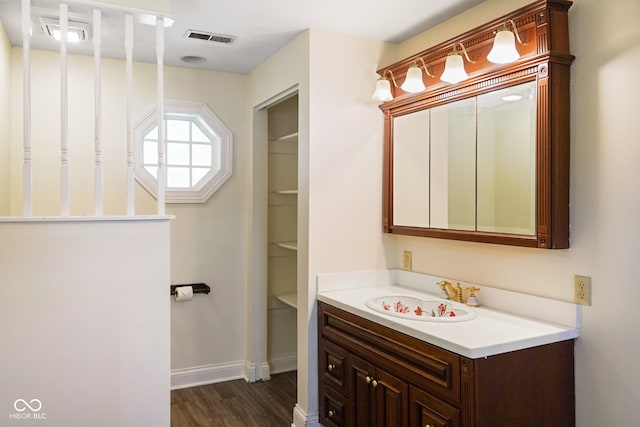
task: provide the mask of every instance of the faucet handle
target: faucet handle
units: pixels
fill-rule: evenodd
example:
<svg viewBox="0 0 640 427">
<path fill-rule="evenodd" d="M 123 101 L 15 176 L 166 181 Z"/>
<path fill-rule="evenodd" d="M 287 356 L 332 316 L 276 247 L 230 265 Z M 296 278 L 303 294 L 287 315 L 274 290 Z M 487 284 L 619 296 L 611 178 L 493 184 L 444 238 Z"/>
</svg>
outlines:
<svg viewBox="0 0 640 427">
<path fill-rule="evenodd" d="M 470 287 L 466 288 L 466 290 L 469 294 L 467 301 L 467 305 L 473 307 L 477 307 L 480 305 L 476 296 L 475 293 L 480 291 L 480 288 L 473 286 L 474 287 Z"/>
<path fill-rule="evenodd" d="M 480 291 L 480 288 L 474 286 L 466 288 L 466 290 L 469 294 L 469 297 L 474 297 L 476 296 L 475 293 Z"/>
</svg>

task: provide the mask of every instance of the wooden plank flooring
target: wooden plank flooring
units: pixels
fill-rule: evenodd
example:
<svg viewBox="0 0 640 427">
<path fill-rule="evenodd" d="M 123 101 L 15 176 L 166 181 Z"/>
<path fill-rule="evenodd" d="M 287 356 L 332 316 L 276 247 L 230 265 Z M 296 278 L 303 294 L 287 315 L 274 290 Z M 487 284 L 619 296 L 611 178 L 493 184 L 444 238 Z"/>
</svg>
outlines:
<svg viewBox="0 0 640 427">
<path fill-rule="evenodd" d="M 171 427 L 291 427 L 293 409 L 296 402 L 296 371 L 273 375 L 270 381 L 247 383 L 244 379 L 172 391 L 171 396 Z"/>
</svg>

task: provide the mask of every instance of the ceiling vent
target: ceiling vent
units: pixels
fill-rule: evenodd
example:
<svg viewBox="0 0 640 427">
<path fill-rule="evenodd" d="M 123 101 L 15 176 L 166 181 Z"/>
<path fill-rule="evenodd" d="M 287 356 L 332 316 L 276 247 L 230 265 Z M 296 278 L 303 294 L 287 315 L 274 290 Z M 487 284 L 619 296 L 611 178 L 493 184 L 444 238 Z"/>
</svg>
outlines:
<svg viewBox="0 0 640 427">
<path fill-rule="evenodd" d="M 207 32 L 194 30 L 187 30 L 184 36 L 185 38 L 203 40 L 217 43 L 228 44 L 232 43 L 236 38 L 235 36 L 232 36 Z"/>
</svg>

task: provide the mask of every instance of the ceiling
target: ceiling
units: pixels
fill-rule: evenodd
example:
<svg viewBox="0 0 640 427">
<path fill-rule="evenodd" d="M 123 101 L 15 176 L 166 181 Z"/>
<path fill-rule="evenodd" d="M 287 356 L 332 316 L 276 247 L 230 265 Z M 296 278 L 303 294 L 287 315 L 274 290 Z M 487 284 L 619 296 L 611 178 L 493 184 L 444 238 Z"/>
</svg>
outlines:
<svg viewBox="0 0 640 427">
<path fill-rule="evenodd" d="M 165 31 L 165 64 L 179 66 L 246 74 L 307 29 L 315 29 L 397 43 L 405 40 L 478 4 L 483 0 L 215 0 L 169 0 L 168 13 L 176 22 Z M 124 24 L 121 12 L 109 7 L 102 12 L 102 56 L 124 58 Z M 59 17 L 59 1 L 55 0 L 31 0 L 32 31 L 31 48 L 58 51 L 59 44 L 42 31 L 39 21 L 40 16 Z M 0 0 L 0 17 L 12 46 L 21 46 L 21 0 Z M 153 27 L 136 24 L 134 31 L 134 60 L 155 63 L 155 31 Z M 98 3 L 91 0 L 70 0 L 69 5 L 69 20 L 91 22 L 92 6 Z M 228 45 L 183 37 L 190 30 L 235 36 L 235 40 Z M 93 55 L 92 42 L 87 41 L 69 45 L 68 52 Z M 197 56 L 206 59 L 202 64 L 188 64 L 180 59 L 185 56 Z M 134 0 L 120 0 L 120 3 L 134 4 Z"/>
</svg>

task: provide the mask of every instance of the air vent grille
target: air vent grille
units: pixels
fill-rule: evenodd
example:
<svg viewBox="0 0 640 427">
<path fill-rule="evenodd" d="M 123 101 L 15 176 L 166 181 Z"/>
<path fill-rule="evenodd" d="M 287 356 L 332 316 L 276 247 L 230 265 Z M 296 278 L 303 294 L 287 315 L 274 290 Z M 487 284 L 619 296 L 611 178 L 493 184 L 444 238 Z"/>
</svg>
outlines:
<svg viewBox="0 0 640 427">
<path fill-rule="evenodd" d="M 232 36 L 201 31 L 195 30 L 187 30 L 184 36 L 185 38 L 201 40 L 208 41 L 216 43 L 229 44 L 233 42 L 237 38 L 234 36 Z"/>
</svg>

